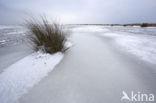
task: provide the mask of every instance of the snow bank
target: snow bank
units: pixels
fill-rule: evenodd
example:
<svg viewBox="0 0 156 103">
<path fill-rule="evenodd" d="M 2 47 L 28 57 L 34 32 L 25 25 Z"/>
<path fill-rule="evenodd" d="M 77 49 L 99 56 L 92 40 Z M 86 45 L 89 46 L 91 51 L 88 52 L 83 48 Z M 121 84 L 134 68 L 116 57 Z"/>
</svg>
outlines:
<svg viewBox="0 0 156 103">
<path fill-rule="evenodd" d="M 17 25 L 0 25 L 0 30 L 3 29 L 10 29 L 21 28 L 21 26 Z"/>
<path fill-rule="evenodd" d="M 156 36 L 148 35 L 144 35 L 138 34 L 140 35 L 135 34 L 125 33 L 105 33 L 101 35 L 104 36 L 111 37 L 116 40 L 114 41 L 121 46 L 122 50 L 125 50 L 125 48 L 128 52 L 133 54 L 137 56 L 143 60 L 144 60 L 153 64 L 156 64 L 156 47 L 155 49 L 156 45 Z"/>
<path fill-rule="evenodd" d="M 137 56 L 138 56 L 143 60 L 147 61 L 151 63 L 156 64 L 156 47 L 155 49 L 156 45 L 156 38 L 152 38 L 141 36 L 142 37 L 137 36 L 139 37 L 135 36 L 137 37 L 132 36 L 128 36 L 126 37 L 117 39 L 117 41 L 121 46 L 125 47 L 128 51 L 129 52 L 136 55 Z"/>
<path fill-rule="evenodd" d="M 63 57 L 63 54 L 61 53 L 57 53 L 52 55 L 48 54 L 44 54 L 40 52 L 36 52 L 38 53 L 34 53 L 24 58 L 7 68 L 4 72 L 0 74 L 0 103 L 12 103 L 16 102 L 19 98 L 37 83 L 44 77 L 48 75 L 48 72 L 52 71 L 56 65 L 60 62 Z"/>
<path fill-rule="evenodd" d="M 74 32 L 105 32 L 110 31 L 102 26 L 78 26 L 80 27 L 76 27 L 71 30 Z"/>
</svg>

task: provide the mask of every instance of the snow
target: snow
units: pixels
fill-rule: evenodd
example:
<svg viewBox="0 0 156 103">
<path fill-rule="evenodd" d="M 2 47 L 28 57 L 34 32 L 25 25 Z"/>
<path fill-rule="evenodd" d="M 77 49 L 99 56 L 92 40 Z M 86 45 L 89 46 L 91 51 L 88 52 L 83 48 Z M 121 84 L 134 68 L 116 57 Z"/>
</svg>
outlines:
<svg viewBox="0 0 156 103">
<path fill-rule="evenodd" d="M 0 40 L 0 44 L 5 44 L 6 40 Z"/>
<path fill-rule="evenodd" d="M 154 64 L 156 63 L 155 61 L 156 61 L 156 37 L 151 38 L 147 36 L 140 37 L 134 36 L 126 36 L 128 37 L 118 39 L 117 42 L 122 46 L 126 48 L 130 53 L 134 54 L 144 60 Z"/>
<path fill-rule="evenodd" d="M 71 30 L 74 32 L 106 32 L 110 30 L 104 28 L 101 26 L 79 26 L 81 27 L 76 27 Z"/>
<path fill-rule="evenodd" d="M 125 51 L 129 51 L 128 52 L 135 55 L 141 59 L 145 61 L 149 62 L 153 64 L 156 64 L 156 47 L 155 49 L 156 45 L 156 36 L 142 35 L 135 35 L 128 33 L 105 33 L 101 35 L 104 36 L 111 37 L 115 40 L 115 44 L 116 43 L 120 46 L 121 50 Z"/>
<path fill-rule="evenodd" d="M 65 44 L 65 48 L 69 48 L 72 47 L 73 44 L 69 41 L 66 41 Z"/>
<path fill-rule="evenodd" d="M 25 36 L 26 29 L 25 29 L 20 26 L 4 26 L 0 25 L 0 47 L 12 46 L 15 45 L 19 44 L 26 43 L 25 41 L 26 35 Z M 5 39 L 5 43 L 4 41 Z"/>
<path fill-rule="evenodd" d="M 41 52 L 36 52 L 38 53 L 34 53 L 20 60 L 14 64 L 8 67 L 5 71 L 0 74 L 0 103 L 13 103 L 17 101 L 24 93 L 26 93 L 36 84 L 44 77 L 47 76 L 49 72 L 53 70 L 56 65 L 62 60 L 63 56 L 63 54 L 61 53 L 57 53 L 52 55 L 48 54 L 45 54 Z"/>
<path fill-rule="evenodd" d="M 50 99 L 56 102 L 61 101 L 66 103 L 79 101 L 81 102 L 86 99 L 88 102 L 92 101 L 96 102 L 99 100 L 103 102 L 108 100 L 114 100 L 115 103 L 120 97 L 115 97 L 120 94 L 123 87 L 130 91 L 132 88 L 144 88 L 141 90 L 145 90 L 144 85 L 148 87 L 153 86 L 151 90 L 155 91 L 155 84 L 153 84 L 155 79 L 155 75 L 151 73 L 150 68 L 147 69 L 146 66 L 138 64 L 128 58 L 118 54 L 110 49 L 107 41 L 100 39 L 98 35 L 102 35 L 102 37 L 108 37 L 112 39 L 113 45 L 119 45 L 119 50 L 127 51 L 146 61 L 151 63 L 155 63 L 156 59 L 156 41 L 155 28 L 149 28 L 143 29 L 139 27 L 115 27 L 93 26 L 78 26 L 72 29 L 73 33 L 72 38 L 75 45 L 70 51 L 63 62 L 56 69 L 58 70 L 63 69 L 57 73 L 53 73 L 53 75 L 48 75 L 49 72 L 53 70 L 56 65 L 61 61 L 63 57 L 63 53 L 57 53 L 53 55 L 47 54 L 40 52 L 34 53 L 28 56 L 27 56 L 6 68 L 0 75 L 0 103 L 13 103 L 18 101 L 22 97 L 27 100 L 33 103 L 48 103 Z M 0 41 L 6 40 L 5 43 L 10 45 L 16 42 L 21 43 L 20 41 L 15 41 L 23 36 L 20 33 L 24 34 L 20 28 L 17 34 L 16 30 L 17 28 L 4 27 L 0 27 Z M 69 48 L 73 43 L 69 42 L 65 43 L 66 48 Z M 35 85 L 44 78 L 46 85 L 42 85 L 43 82 L 39 83 L 36 87 Z M 29 99 L 23 96 L 25 93 Z M 118 82 L 113 82 L 117 80 L 121 83 L 119 85 Z M 145 81 L 145 83 L 141 83 L 140 81 Z M 114 95 L 115 99 L 111 99 Z M 124 61 L 128 62 L 127 65 Z M 9 61 L 11 59 L 5 59 Z M 36 101 L 38 102 L 33 102 L 33 100 Z M 117 56 L 121 56 L 120 58 Z M 29 89 L 33 89 L 32 91 Z M 120 103 L 120 101 L 116 103 Z"/>
<path fill-rule="evenodd" d="M 65 57 L 59 65 L 55 69 L 51 74 L 44 78 L 44 81 L 42 81 L 37 85 L 32 88 L 28 93 L 24 95 L 19 99 L 19 103 L 121 103 L 122 91 L 129 93 L 132 91 L 139 92 L 150 93 L 154 94 L 156 89 L 156 84 L 155 82 L 156 78 L 155 69 L 153 65 L 153 69 L 149 67 L 144 62 L 138 63 L 139 58 L 130 58 L 126 56 L 121 54 L 117 50 L 111 48 L 116 46 L 112 39 L 104 39 L 98 35 L 103 33 L 93 33 L 89 32 L 81 33 L 74 32 L 71 36 L 71 39 L 74 45 L 68 52 L 67 50 Z M 112 44 L 114 45 L 110 45 L 110 41 Z"/>
</svg>

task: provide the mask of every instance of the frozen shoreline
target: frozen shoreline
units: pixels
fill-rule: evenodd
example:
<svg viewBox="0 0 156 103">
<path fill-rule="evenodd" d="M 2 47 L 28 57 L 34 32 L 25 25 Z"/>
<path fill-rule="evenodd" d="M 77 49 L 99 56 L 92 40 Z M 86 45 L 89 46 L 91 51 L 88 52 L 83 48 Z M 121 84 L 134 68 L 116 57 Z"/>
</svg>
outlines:
<svg viewBox="0 0 156 103">
<path fill-rule="evenodd" d="M 28 93 L 24 95 L 19 99 L 19 103 L 90 103 L 88 102 L 94 103 L 98 102 L 99 103 L 119 103 L 123 102 L 120 99 L 122 95 L 122 91 L 131 92 L 131 91 L 140 92 L 151 93 L 155 93 L 156 82 L 155 84 L 156 74 L 151 70 L 155 70 L 142 62 L 138 61 L 140 58 L 130 58 L 117 52 L 114 47 L 109 44 L 108 40 L 97 37 L 96 33 L 90 33 L 85 32 L 83 33 L 75 32 L 72 36 L 72 40 L 75 44 L 65 55 L 61 63 L 46 77 L 37 85 L 31 89 Z"/>
<path fill-rule="evenodd" d="M 95 35 L 99 35 L 103 37 L 107 37 L 111 38 L 114 42 L 114 44 L 118 45 L 120 50 L 124 51 L 122 52 L 127 52 L 136 56 L 142 60 L 143 60 L 152 64 L 156 64 L 156 45 L 156 27 L 149 27 L 145 28 L 137 27 L 125 27 L 119 26 L 115 27 L 111 27 L 93 26 L 83 26 L 81 27 L 77 27 L 73 29 L 73 32 L 86 33 L 95 33 Z"/>
<path fill-rule="evenodd" d="M 110 103 L 118 103 L 122 102 L 118 100 L 122 90 L 130 92 L 131 90 L 138 91 L 144 91 L 148 93 L 155 93 L 155 86 L 156 72 L 150 64 L 145 62 L 154 62 L 155 58 L 155 48 L 153 48 L 155 45 L 155 34 L 149 35 L 143 35 L 139 34 L 115 32 L 107 27 L 89 26 L 84 26 L 80 27 L 71 29 L 73 32 L 70 39 L 74 44 L 73 48 L 69 49 L 65 54 L 63 59 L 63 54 L 59 53 L 52 55 L 39 53 L 34 53 L 20 60 L 14 64 L 6 68 L 4 72 L 0 73 L 0 95 L 0 102 L 5 103 L 11 103 L 15 102 L 24 103 L 44 103 L 55 102 L 68 103 L 79 102 L 83 103 L 90 102 L 96 102 L 103 103 L 104 101 Z M 129 56 L 134 53 L 136 53 L 136 58 L 129 58 Z M 124 55 L 123 53 L 128 51 L 128 56 Z M 71 44 L 67 42 L 66 45 L 71 47 Z M 144 48 L 144 44 L 148 44 L 148 46 Z M 142 59 L 146 61 L 144 62 L 138 60 Z M 122 48 L 115 48 L 116 44 L 117 46 Z M 117 52 L 117 50 L 121 50 L 121 53 Z M 57 67 L 54 69 L 55 65 Z M 108 43 L 111 42 L 111 45 Z M 46 74 L 51 73 L 48 75 Z"/>
<path fill-rule="evenodd" d="M 28 47 L 26 46 L 28 45 L 21 44 L 20 45 L 16 45 L 3 47 L 0 48 L 0 73 L 1 73 L 8 67 L 19 60 L 25 57 L 26 56 L 27 56 L 32 53 L 32 50 Z"/>
</svg>

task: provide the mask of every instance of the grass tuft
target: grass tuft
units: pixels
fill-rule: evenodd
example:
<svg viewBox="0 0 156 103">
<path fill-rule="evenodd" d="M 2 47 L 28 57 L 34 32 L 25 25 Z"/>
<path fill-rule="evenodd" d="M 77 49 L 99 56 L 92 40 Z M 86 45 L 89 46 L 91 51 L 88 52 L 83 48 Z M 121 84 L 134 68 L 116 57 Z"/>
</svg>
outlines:
<svg viewBox="0 0 156 103">
<path fill-rule="evenodd" d="M 33 48 L 35 51 L 39 51 L 40 50 L 46 53 L 48 53 L 52 54 L 58 52 L 64 52 L 65 48 L 65 45 L 64 45 L 67 39 L 66 40 L 67 31 L 66 33 L 63 29 L 63 26 L 58 24 L 59 23 L 52 22 L 54 23 L 49 23 L 49 21 L 45 18 L 41 18 L 41 20 L 31 19 L 26 21 L 26 26 L 28 30 L 28 37 L 32 44 L 33 44 Z"/>
</svg>

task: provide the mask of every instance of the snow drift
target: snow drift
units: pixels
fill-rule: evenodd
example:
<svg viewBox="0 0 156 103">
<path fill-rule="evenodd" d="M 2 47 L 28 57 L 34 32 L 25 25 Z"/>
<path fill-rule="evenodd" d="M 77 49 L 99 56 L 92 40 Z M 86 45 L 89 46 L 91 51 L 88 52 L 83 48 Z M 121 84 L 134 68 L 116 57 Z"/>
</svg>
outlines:
<svg viewBox="0 0 156 103">
<path fill-rule="evenodd" d="M 26 92 L 37 83 L 44 77 L 48 74 L 48 72 L 52 71 L 56 65 L 60 62 L 63 57 L 63 54 L 59 52 L 52 55 L 48 54 L 44 54 L 40 52 L 36 52 L 38 53 L 34 53 L 24 58 L 7 68 L 4 72 L 0 74 L 0 103 L 13 103 L 17 101 L 24 93 L 28 93 Z"/>
<path fill-rule="evenodd" d="M 116 41 L 113 42 L 115 42 L 121 47 L 120 50 L 127 51 L 130 53 L 135 55 L 145 61 L 149 62 L 153 64 L 156 64 L 155 62 L 156 60 L 156 36 L 148 35 L 136 35 L 128 33 L 105 33 L 101 35 L 105 37 L 110 37 Z"/>
</svg>

